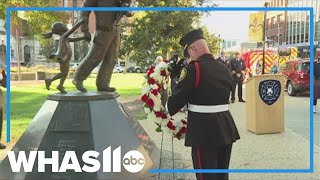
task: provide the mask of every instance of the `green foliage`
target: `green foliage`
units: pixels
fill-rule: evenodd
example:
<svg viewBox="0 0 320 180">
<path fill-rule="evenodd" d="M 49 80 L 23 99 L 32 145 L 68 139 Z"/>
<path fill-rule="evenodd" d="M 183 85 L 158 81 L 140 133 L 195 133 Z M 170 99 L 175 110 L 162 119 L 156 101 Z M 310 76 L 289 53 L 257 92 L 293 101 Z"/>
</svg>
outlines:
<svg viewBox="0 0 320 180">
<path fill-rule="evenodd" d="M 10 14 L 11 22 L 14 24 L 20 24 L 22 20 L 21 18 L 25 19 L 29 22 L 27 27 L 23 27 L 25 32 L 26 30 L 29 35 L 36 35 L 40 36 L 42 32 L 50 30 L 51 24 L 57 21 L 63 22 L 66 23 L 70 15 L 66 12 L 55 12 L 33 11 L 26 11 L 23 15 L 23 17 L 21 17 L 22 13 L 19 14 L 17 11 L 12 11 Z M 7 14 L 6 13 L 6 8 L 9 7 L 54 7 L 58 6 L 59 1 L 57 0 L 8 0 L 3 3 L 0 3 L 0 19 L 6 19 Z"/>
<path fill-rule="evenodd" d="M 46 58 L 50 58 L 48 57 L 55 52 L 58 46 L 58 42 L 57 40 L 53 40 L 51 37 L 50 39 L 46 39 L 44 44 L 43 41 L 42 43 L 43 39 L 39 42 L 41 42 L 41 45 L 40 54 L 44 55 Z"/>
<path fill-rule="evenodd" d="M 196 28 L 200 28 L 199 25 L 200 18 L 204 13 L 193 11 L 175 11 L 171 12 L 159 11 L 149 11 L 147 12 L 140 12 L 136 13 L 132 22 L 125 25 L 126 31 L 122 37 L 122 46 L 120 54 L 124 60 L 125 56 L 129 56 L 129 59 L 137 62 L 137 64 L 141 66 L 153 64 L 156 56 L 160 55 L 165 58 L 167 54 L 172 55 L 173 53 L 177 53 L 181 56 L 183 53 L 183 48 L 179 44 L 180 38 L 191 30 Z M 180 7 L 201 6 L 208 1 L 203 0 L 193 1 L 197 4 L 192 4 L 191 1 L 183 0 L 174 1 L 164 0 L 143 0 L 138 2 L 140 7 L 148 7 L 152 6 L 156 7 L 163 6 Z M 217 51 L 219 39 L 214 36 L 209 34 L 208 30 L 204 27 L 201 27 L 204 31 L 209 46 L 212 52 Z"/>
<path fill-rule="evenodd" d="M 77 41 L 79 42 L 75 42 L 75 49 L 74 56 L 75 56 L 74 58 L 76 62 L 80 62 L 86 55 L 89 50 L 89 47 L 90 43 L 86 41 Z"/>
<path fill-rule="evenodd" d="M 206 27 L 202 27 L 202 29 L 204 33 L 204 35 L 206 39 L 208 46 L 210 50 L 213 54 L 218 54 L 220 47 L 219 47 L 221 39 L 218 37 L 209 33 L 208 29 Z"/>
</svg>

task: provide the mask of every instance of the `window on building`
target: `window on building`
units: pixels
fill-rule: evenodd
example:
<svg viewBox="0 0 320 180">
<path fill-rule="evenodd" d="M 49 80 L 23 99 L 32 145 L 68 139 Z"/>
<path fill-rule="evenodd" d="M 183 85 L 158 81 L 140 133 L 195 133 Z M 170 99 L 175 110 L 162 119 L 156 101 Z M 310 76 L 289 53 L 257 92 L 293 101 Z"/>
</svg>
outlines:
<svg viewBox="0 0 320 180">
<path fill-rule="evenodd" d="M 305 42 L 309 42 L 309 34 L 307 32 L 305 35 Z"/>
<path fill-rule="evenodd" d="M 227 44 L 227 48 L 230 48 L 231 46 L 231 41 L 228 41 Z"/>
<path fill-rule="evenodd" d="M 283 34 L 279 34 L 278 40 L 277 41 L 279 45 L 282 45 L 282 40 L 283 42 L 282 37 L 283 39 L 282 35 Z"/>
<path fill-rule="evenodd" d="M 272 17 L 271 22 L 271 29 L 274 29 L 275 19 L 275 17 Z"/>
<path fill-rule="evenodd" d="M 279 26 L 282 27 L 283 27 L 284 18 L 283 15 L 279 15 L 278 18 Z"/>
<path fill-rule="evenodd" d="M 293 43 L 291 41 L 291 36 L 288 36 L 287 39 L 288 44 L 289 44 Z"/>
<path fill-rule="evenodd" d="M 77 7 L 77 0 L 73 0 L 73 7 Z"/>
<path fill-rule="evenodd" d="M 27 36 L 30 35 L 30 26 L 26 20 L 23 20 L 21 21 L 22 25 L 22 34 L 23 36 Z"/>
<path fill-rule="evenodd" d="M 63 6 L 66 7 L 68 7 L 68 1 L 70 0 L 64 0 L 63 2 Z"/>
</svg>

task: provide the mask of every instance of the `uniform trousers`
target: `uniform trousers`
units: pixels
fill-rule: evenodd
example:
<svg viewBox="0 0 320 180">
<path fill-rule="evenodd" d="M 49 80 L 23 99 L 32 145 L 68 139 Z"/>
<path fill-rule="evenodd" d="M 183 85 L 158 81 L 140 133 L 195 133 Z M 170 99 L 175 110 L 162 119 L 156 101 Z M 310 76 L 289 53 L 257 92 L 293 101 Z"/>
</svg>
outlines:
<svg viewBox="0 0 320 180">
<path fill-rule="evenodd" d="M 4 120 L 3 115 L 3 107 L 0 107 L 0 143 L 1 141 L 2 134 L 3 122 L 3 118 Z"/>
<path fill-rule="evenodd" d="M 243 85 L 242 77 L 240 78 L 234 77 L 235 81 L 234 84 L 235 82 L 235 87 L 232 91 L 231 96 L 231 100 L 234 101 L 235 101 L 235 91 L 237 85 L 238 87 L 238 98 L 239 100 L 243 100 L 242 95 L 242 83 Z"/>
<path fill-rule="evenodd" d="M 2 134 L 3 122 L 4 119 L 3 114 L 4 113 L 3 110 L 4 104 L 0 104 L 0 143 L 1 141 Z M 0 99 L 3 103 L 4 102 L 4 98 L 2 90 L 0 88 Z M 6 81 L 2 81 L 2 83 L 6 83 Z M 3 77 L 6 78 L 6 76 Z"/>
<path fill-rule="evenodd" d="M 192 146 L 192 157 L 194 169 L 228 169 L 231 155 L 232 148 L 232 144 L 228 145 L 214 148 L 202 147 Z M 197 173 L 196 176 L 197 176 L 197 180 L 228 180 L 228 173 Z"/>
</svg>

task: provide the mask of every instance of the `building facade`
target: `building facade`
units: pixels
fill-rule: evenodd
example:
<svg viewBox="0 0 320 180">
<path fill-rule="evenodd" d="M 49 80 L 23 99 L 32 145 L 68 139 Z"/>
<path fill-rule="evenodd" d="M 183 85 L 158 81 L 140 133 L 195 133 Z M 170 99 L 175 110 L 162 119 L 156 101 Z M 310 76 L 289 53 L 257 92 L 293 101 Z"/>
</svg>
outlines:
<svg viewBox="0 0 320 180">
<path fill-rule="evenodd" d="M 320 55 L 320 0 L 266 0 L 267 7 L 312 7 L 314 10 L 314 27 L 313 32 L 314 38 L 314 42 L 310 42 L 310 13 L 306 11 L 266 11 L 266 22 L 265 31 L 266 41 L 268 48 L 275 49 L 280 49 L 292 47 L 297 47 L 299 52 L 299 57 L 304 58 L 310 56 L 310 43 L 314 43 L 314 51 Z M 261 42 L 257 47 L 262 48 Z"/>
<path fill-rule="evenodd" d="M 295 12 L 288 12 L 287 19 L 288 17 L 287 26 L 287 34 L 286 38 L 287 46 L 291 46 L 298 47 L 300 57 L 308 57 L 310 50 L 310 43 L 313 43 L 316 51 L 320 51 L 320 45 L 319 47 L 320 39 L 320 0 L 288 0 L 288 7 L 313 7 L 314 11 L 314 27 L 313 32 L 314 38 L 314 42 L 310 42 L 310 13 L 305 11 Z"/>
<path fill-rule="evenodd" d="M 226 51 L 240 51 L 241 49 L 241 41 L 237 39 L 224 39 L 221 43 L 220 47 L 222 47 L 220 48 Z"/>
<path fill-rule="evenodd" d="M 267 42 L 270 48 L 271 47 L 277 47 L 282 46 L 286 44 L 286 34 L 287 16 L 287 12 L 283 11 L 268 11 L 266 14 L 266 22 L 265 33 Z M 288 0 L 271 0 L 267 1 L 267 7 L 287 7 L 288 3 Z"/>
</svg>

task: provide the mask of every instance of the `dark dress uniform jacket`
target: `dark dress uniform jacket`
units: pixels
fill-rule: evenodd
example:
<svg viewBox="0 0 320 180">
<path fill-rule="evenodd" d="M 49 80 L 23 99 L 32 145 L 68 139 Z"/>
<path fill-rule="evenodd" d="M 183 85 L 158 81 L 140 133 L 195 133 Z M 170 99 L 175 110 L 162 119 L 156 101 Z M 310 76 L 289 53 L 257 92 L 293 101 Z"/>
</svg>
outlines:
<svg viewBox="0 0 320 180">
<path fill-rule="evenodd" d="M 190 63 L 187 68 L 187 72 L 185 77 L 180 79 L 180 81 L 177 86 L 176 92 L 168 99 L 168 108 L 170 115 L 173 115 L 179 111 L 185 104 L 204 105 L 221 105 L 228 104 L 228 102 L 230 91 L 234 86 L 233 79 L 231 73 L 224 65 L 213 59 L 212 54 L 207 54 L 199 57 L 200 75 L 200 79 L 198 87 L 196 89 L 195 84 L 196 76 L 195 63 Z M 239 134 L 233 119 L 229 111 L 214 113 L 199 113 L 188 111 L 188 123 L 185 144 L 187 146 L 210 147 L 214 147 L 223 146 L 231 144 L 240 138 Z"/>
<path fill-rule="evenodd" d="M 246 70 L 246 65 L 243 59 L 241 59 L 238 61 L 235 59 L 233 59 L 230 64 L 231 70 L 231 71 L 235 71 L 235 74 L 233 74 L 234 78 L 238 80 L 242 80 L 243 79 L 242 75 L 243 77 L 242 71 Z M 241 76 L 239 77 L 240 78 L 236 77 L 236 73 L 240 73 Z"/>
<path fill-rule="evenodd" d="M 316 79 L 320 80 L 320 63 L 315 63 L 314 66 L 314 75 L 315 79 Z"/>
<path fill-rule="evenodd" d="M 315 63 L 314 66 L 314 79 L 315 77 L 314 82 L 314 99 L 319 99 L 320 97 L 320 63 Z"/>
<path fill-rule="evenodd" d="M 225 59 L 225 61 L 220 57 L 216 60 L 221 63 L 227 67 L 229 70 L 231 68 L 230 63 L 229 61 Z"/>
</svg>

